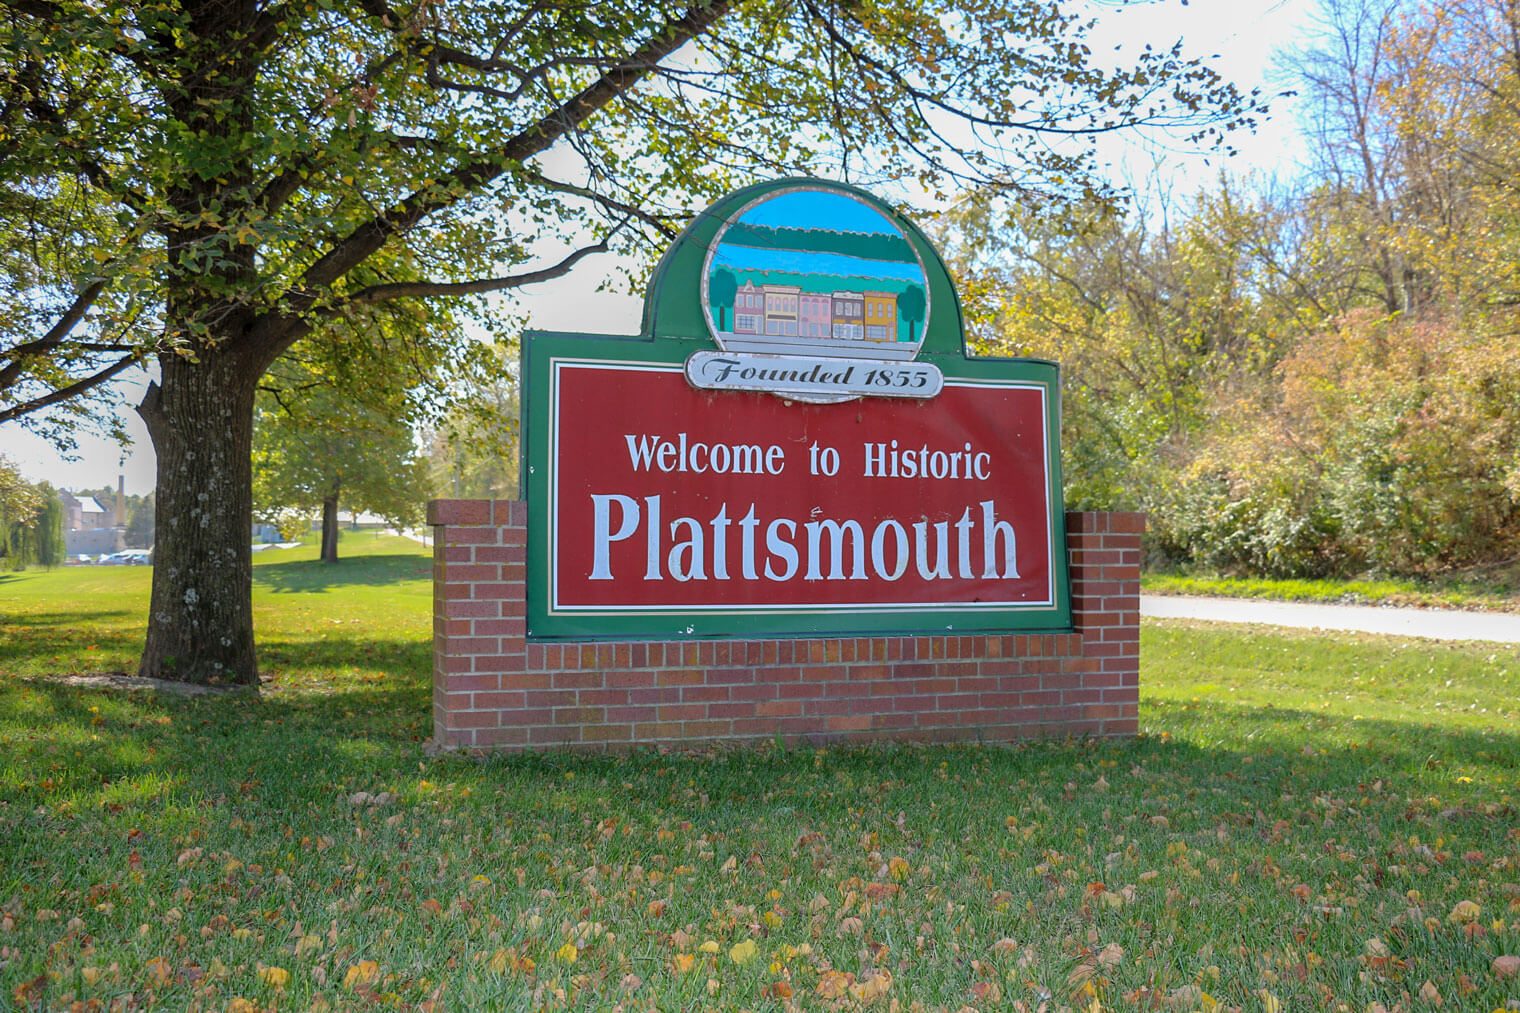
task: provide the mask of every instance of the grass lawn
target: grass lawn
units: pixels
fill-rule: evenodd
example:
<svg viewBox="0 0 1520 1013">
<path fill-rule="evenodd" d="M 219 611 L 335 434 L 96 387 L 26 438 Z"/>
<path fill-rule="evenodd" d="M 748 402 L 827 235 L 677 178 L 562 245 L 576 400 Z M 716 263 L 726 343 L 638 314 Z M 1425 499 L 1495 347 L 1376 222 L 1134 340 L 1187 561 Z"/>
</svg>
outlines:
<svg viewBox="0 0 1520 1013">
<path fill-rule="evenodd" d="M 1142 639 L 1142 736 L 1135 741 L 1039 743 L 1017 747 L 900 748 L 428 758 L 430 598 L 425 549 L 365 534 L 344 540 L 345 563 L 326 569 L 305 549 L 259 556 L 256 599 L 263 667 L 274 680 L 259 696 L 186 697 L 71 688 L 22 675 L 131 669 L 147 587 L 146 568 L 80 569 L 0 578 L 0 1001 L 22 1009 L 300 1010 L 793 1009 L 1399 1011 L 1520 1009 L 1520 771 L 1520 650 L 1301 633 L 1236 631 L 1196 624 L 1147 625 Z"/>
<path fill-rule="evenodd" d="M 1267 599 L 1304 602 L 1450 608 L 1520 612 L 1520 563 L 1496 569 L 1481 578 L 1457 576 L 1441 581 L 1417 581 L 1406 579 L 1293 579 L 1247 578 L 1178 574 L 1147 573 L 1142 576 L 1143 593 Z"/>
</svg>

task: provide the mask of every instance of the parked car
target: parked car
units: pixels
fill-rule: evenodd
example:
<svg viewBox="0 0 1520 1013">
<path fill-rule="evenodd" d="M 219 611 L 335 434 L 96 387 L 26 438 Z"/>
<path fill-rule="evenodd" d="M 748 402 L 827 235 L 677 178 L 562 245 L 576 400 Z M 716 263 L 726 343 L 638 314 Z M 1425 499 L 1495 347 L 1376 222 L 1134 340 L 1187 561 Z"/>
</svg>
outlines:
<svg viewBox="0 0 1520 1013">
<path fill-rule="evenodd" d="M 151 565 L 152 549 L 128 549 L 119 552 L 104 556 L 99 560 L 102 565 Z"/>
</svg>

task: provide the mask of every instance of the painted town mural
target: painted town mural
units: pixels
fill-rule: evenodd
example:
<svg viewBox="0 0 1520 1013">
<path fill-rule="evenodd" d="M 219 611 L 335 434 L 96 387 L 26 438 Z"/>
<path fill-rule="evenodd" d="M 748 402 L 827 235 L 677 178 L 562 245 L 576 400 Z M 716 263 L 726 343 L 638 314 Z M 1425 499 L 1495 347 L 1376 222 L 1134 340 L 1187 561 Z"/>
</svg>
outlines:
<svg viewBox="0 0 1520 1013">
<path fill-rule="evenodd" d="M 920 343 L 928 313 L 924 268 L 904 234 L 877 209 L 843 194 L 812 190 L 782 192 L 749 206 L 721 233 L 708 258 L 706 307 L 715 338 L 725 350 L 783 351 L 797 346 L 870 354 L 887 358 L 910 357 Z M 830 228 L 813 227 L 816 222 L 829 222 Z"/>
</svg>

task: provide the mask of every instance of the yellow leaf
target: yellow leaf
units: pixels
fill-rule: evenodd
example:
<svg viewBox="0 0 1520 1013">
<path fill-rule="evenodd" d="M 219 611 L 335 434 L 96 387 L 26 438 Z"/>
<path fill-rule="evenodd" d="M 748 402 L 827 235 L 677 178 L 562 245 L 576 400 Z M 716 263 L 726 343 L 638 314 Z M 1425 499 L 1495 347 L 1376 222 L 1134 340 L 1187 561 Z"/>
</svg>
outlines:
<svg viewBox="0 0 1520 1013">
<path fill-rule="evenodd" d="M 718 944 L 712 940 L 706 940 L 698 948 L 698 953 L 709 954 L 715 954 L 719 952 L 720 948 Z"/>
<path fill-rule="evenodd" d="M 350 989 L 370 984 L 378 974 L 378 964 L 373 961 L 365 960 L 349 967 L 344 977 L 344 987 Z"/>
<path fill-rule="evenodd" d="M 900 882 L 907 878 L 910 871 L 910 865 L 905 859 L 895 856 L 888 861 L 888 872 L 890 877 L 894 880 Z"/>
<path fill-rule="evenodd" d="M 241 997 L 231 997 L 226 1008 L 227 1013 L 258 1013 L 258 1008 L 256 1004 L 251 1001 Z"/>
<path fill-rule="evenodd" d="M 149 979 L 154 983 L 160 986 L 166 985 L 173 978 L 173 967 L 165 958 L 159 957 L 149 961 L 145 968 Z"/>
<path fill-rule="evenodd" d="M 855 977 L 852 973 L 842 972 L 830 969 L 822 974 L 816 987 L 817 994 L 824 999 L 838 999 L 844 996 L 855 981 Z"/>
<path fill-rule="evenodd" d="M 578 959 L 579 949 L 572 943 L 567 943 L 556 951 L 555 957 L 562 962 L 568 964 L 574 963 Z"/>
<path fill-rule="evenodd" d="M 1481 907 L 1476 902 L 1469 900 L 1464 900 L 1457 903 L 1452 909 L 1448 916 L 1448 921 L 1460 923 L 1470 923 L 1476 920 L 1481 912 Z"/>
<path fill-rule="evenodd" d="M 729 955 L 733 962 L 740 965 L 746 964 L 753 960 L 757 954 L 758 948 L 753 940 L 746 939 L 730 948 Z"/>
<path fill-rule="evenodd" d="M 276 991 L 283 991 L 291 978 L 289 972 L 282 968 L 275 966 L 261 968 L 257 975 L 261 983 Z"/>
<path fill-rule="evenodd" d="M 856 1001 L 864 1004 L 872 1002 L 884 996 L 891 988 L 893 979 L 889 971 L 885 969 L 878 969 L 873 972 L 867 972 L 868 977 L 863 977 L 855 983 L 849 986 L 849 993 Z"/>
<path fill-rule="evenodd" d="M 676 973 L 681 974 L 685 974 L 691 971 L 695 965 L 696 959 L 693 954 L 683 953 L 676 953 L 672 960 L 672 966 Z"/>
</svg>

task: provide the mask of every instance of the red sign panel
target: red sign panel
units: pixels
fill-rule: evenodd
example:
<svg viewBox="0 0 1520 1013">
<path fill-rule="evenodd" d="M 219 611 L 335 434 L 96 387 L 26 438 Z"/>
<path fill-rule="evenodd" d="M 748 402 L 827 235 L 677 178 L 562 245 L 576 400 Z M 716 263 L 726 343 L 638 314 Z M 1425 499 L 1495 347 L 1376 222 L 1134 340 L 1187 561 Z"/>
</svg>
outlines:
<svg viewBox="0 0 1520 1013">
<path fill-rule="evenodd" d="M 699 391 L 688 384 L 679 366 L 559 359 L 553 361 L 547 486 L 549 531 L 546 615 L 712 614 L 1054 610 L 1057 584 L 1053 563 L 1048 387 L 1031 381 L 951 380 L 932 402 L 866 398 L 833 406 L 790 403 L 771 394 Z"/>
</svg>

